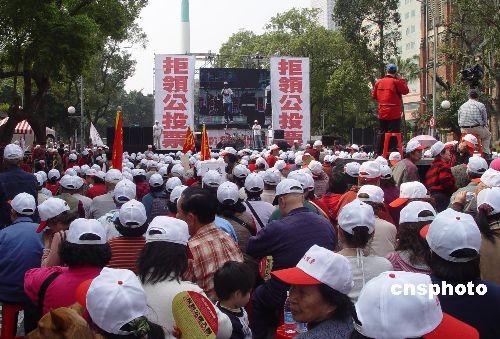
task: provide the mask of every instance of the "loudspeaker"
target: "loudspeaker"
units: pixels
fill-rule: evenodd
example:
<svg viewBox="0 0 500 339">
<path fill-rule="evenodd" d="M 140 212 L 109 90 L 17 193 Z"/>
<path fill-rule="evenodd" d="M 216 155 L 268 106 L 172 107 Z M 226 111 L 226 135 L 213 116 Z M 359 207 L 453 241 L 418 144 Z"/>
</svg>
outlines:
<svg viewBox="0 0 500 339">
<path fill-rule="evenodd" d="M 131 127 L 130 129 L 129 144 L 132 145 L 139 145 L 143 144 L 142 141 L 142 134 L 141 127 Z"/>
<path fill-rule="evenodd" d="M 285 151 L 285 152 L 289 150 L 291 146 L 284 140 L 282 139 L 275 139 L 273 140 L 274 144 L 278 145 L 281 150 Z"/>
<path fill-rule="evenodd" d="M 274 139 L 284 139 L 284 130 L 274 130 Z"/>
<path fill-rule="evenodd" d="M 107 145 L 112 151 L 114 140 L 114 127 L 107 127 L 106 131 L 107 141 Z"/>
<path fill-rule="evenodd" d="M 147 145 L 153 145 L 153 127 L 142 127 L 142 145 L 144 145 L 144 149 L 146 149 Z"/>
<path fill-rule="evenodd" d="M 373 145 L 374 141 L 375 132 L 373 128 L 353 128 L 351 134 L 352 143 L 360 145 Z"/>
</svg>

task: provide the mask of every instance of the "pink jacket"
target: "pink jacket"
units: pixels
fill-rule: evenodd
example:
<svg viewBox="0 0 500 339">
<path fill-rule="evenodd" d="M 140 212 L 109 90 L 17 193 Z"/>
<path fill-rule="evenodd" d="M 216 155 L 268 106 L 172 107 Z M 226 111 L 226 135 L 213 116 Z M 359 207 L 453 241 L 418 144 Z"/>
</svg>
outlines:
<svg viewBox="0 0 500 339">
<path fill-rule="evenodd" d="M 39 290 L 43 282 L 54 272 L 61 272 L 61 274 L 51 283 L 46 291 L 43 308 L 43 314 L 53 309 L 70 306 L 76 302 L 75 292 L 80 283 L 89 279 L 92 279 L 99 275 L 102 267 L 78 267 L 72 268 L 57 266 L 43 268 L 34 268 L 27 271 L 25 275 L 24 288 L 27 295 L 33 302 L 37 303 Z"/>
</svg>

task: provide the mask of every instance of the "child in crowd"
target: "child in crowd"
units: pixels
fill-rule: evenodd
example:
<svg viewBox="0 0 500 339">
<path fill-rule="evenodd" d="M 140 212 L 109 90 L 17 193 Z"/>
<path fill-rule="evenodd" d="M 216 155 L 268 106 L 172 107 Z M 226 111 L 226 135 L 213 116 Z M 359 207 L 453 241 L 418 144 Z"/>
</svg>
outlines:
<svg viewBox="0 0 500 339">
<path fill-rule="evenodd" d="M 254 275 L 250 268 L 244 263 L 233 261 L 228 261 L 214 274 L 214 285 L 215 291 L 219 300 L 216 305 L 224 313 L 230 318 L 233 329 L 230 339 L 252 339 L 252 333 L 249 327 L 248 315 L 244 308 L 250 298 L 250 292 L 254 284 Z"/>
</svg>

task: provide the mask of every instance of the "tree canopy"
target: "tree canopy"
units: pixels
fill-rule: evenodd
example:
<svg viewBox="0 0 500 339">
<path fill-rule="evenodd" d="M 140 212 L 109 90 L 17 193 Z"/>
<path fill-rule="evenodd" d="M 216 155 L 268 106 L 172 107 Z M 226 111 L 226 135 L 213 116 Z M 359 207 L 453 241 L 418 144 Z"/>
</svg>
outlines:
<svg viewBox="0 0 500 339">
<path fill-rule="evenodd" d="M 80 75 L 91 74 L 94 66 L 104 59 L 110 45 L 129 40 L 136 41 L 144 37 L 134 21 L 138 16 L 141 9 L 147 4 L 147 0 L 107 0 L 101 1 L 79 0 L 58 0 L 50 1 L 28 0 L 0 0 L 0 81 L 7 81 L 12 91 L 7 124 L 0 126 L 0 143 L 8 143 L 17 123 L 26 119 L 31 126 L 38 142 L 44 142 L 46 118 L 54 108 L 47 105 L 49 101 L 56 101 L 60 91 L 55 84 L 73 83 L 73 86 L 67 86 L 68 93 L 75 89 L 74 84 Z M 108 62 L 118 62 L 111 57 Z M 125 55 L 123 62 L 127 62 Z M 52 88 L 56 89 L 51 93 Z"/>
<path fill-rule="evenodd" d="M 306 57 L 310 59 L 311 125 L 313 134 L 332 134 L 343 137 L 346 141 L 350 139 L 351 128 L 358 127 L 371 127 L 376 121 L 375 117 L 370 113 L 375 107 L 370 95 L 369 80 L 363 61 L 350 53 L 349 45 L 340 33 L 326 29 L 316 23 L 317 10 L 305 9 L 293 9 L 277 15 L 270 20 L 262 34 L 258 35 L 253 32 L 244 30 L 235 33 L 221 46 L 216 66 L 221 67 L 260 67 L 264 68 L 269 66 L 269 57 L 273 55 L 282 55 Z M 258 54 L 268 57 L 261 61 L 254 57 Z"/>
</svg>

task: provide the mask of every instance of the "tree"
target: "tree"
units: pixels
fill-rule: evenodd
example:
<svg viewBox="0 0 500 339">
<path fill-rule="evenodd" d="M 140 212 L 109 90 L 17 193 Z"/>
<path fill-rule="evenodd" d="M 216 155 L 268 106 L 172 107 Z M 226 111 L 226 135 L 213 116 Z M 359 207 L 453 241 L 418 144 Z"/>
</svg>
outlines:
<svg viewBox="0 0 500 339">
<path fill-rule="evenodd" d="M 415 55 L 410 58 L 404 59 L 399 56 L 394 57 L 390 59 L 390 63 L 396 64 L 398 67 L 398 71 L 407 81 L 409 83 L 415 80 L 419 79 L 420 70 L 419 63 L 419 55 Z"/>
<path fill-rule="evenodd" d="M 452 9 L 446 31 L 446 38 L 440 52 L 444 54 L 448 65 L 454 65 L 457 71 L 474 65 L 478 62 L 485 70 L 485 76 L 482 82 L 483 98 L 491 117 L 492 137 L 494 141 L 499 138 L 500 95 L 500 17 L 500 3 L 496 0 L 453 0 Z M 466 87 L 461 96 L 466 96 Z"/>
<path fill-rule="evenodd" d="M 401 35 L 399 31 L 401 19 L 398 10 L 399 0 L 393 0 L 376 1 L 370 0 L 338 0 L 335 4 L 334 10 L 332 14 L 334 19 L 338 24 L 341 32 L 347 42 L 349 42 L 351 52 L 363 60 L 364 68 L 368 73 L 373 84 L 377 77 L 382 77 L 385 75 L 385 64 L 392 57 L 398 55 L 397 42 L 401 39 Z M 378 76 L 376 74 L 373 70 L 378 70 Z"/>
<path fill-rule="evenodd" d="M 0 143 L 8 143 L 11 139 L 16 123 L 26 119 L 31 126 L 38 142 L 44 142 L 48 94 L 53 83 L 67 79 L 76 79 L 91 62 L 92 57 L 104 51 L 106 44 L 110 40 L 120 42 L 141 34 L 134 21 L 138 16 L 141 9 L 147 4 L 147 0 L 107 0 L 103 1 L 75 0 L 42 1 L 36 0 L 24 0 L 20 1 L 0 0 L 0 79 L 13 79 L 13 90 L 11 106 L 8 112 L 9 118 L 8 123 L 0 127 Z M 17 87 L 22 87 L 24 106 L 20 108 L 21 98 Z M 18 85 L 18 78 L 22 78 L 22 86 Z"/>
<path fill-rule="evenodd" d="M 274 16 L 265 27 L 264 34 L 258 35 L 249 31 L 241 31 L 234 34 L 221 46 L 217 67 L 269 67 L 269 56 L 276 55 L 284 55 L 306 57 L 310 57 L 311 126 L 313 134 L 331 133 L 348 139 L 352 127 L 369 127 L 372 123 L 373 119 L 368 112 L 373 104 L 370 95 L 369 80 L 365 75 L 363 64 L 357 57 L 350 54 L 348 45 L 340 33 L 325 29 L 317 24 L 315 18 L 318 12 L 310 9 L 294 9 Z M 268 56 L 258 64 L 248 59 L 257 54 Z"/>
<path fill-rule="evenodd" d="M 127 93 L 123 91 L 120 96 L 116 99 L 116 103 L 121 105 L 123 110 L 123 126 L 132 126 L 151 127 L 154 123 L 153 119 L 154 113 L 154 99 L 152 94 L 145 95 L 140 91 L 133 90 Z"/>
</svg>

